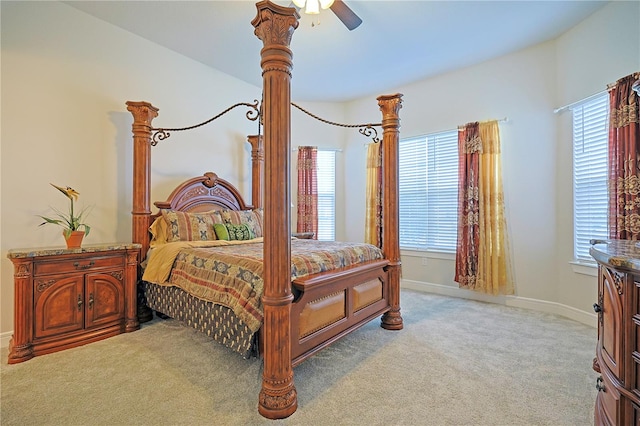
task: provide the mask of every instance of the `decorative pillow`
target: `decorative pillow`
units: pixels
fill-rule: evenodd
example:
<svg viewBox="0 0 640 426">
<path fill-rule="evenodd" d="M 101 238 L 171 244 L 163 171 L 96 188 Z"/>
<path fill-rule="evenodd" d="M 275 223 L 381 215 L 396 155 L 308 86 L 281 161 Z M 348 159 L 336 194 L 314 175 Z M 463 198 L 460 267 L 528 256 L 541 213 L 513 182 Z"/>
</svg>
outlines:
<svg viewBox="0 0 640 426">
<path fill-rule="evenodd" d="M 254 217 L 255 219 L 255 223 L 256 225 L 253 230 L 256 235 L 256 239 L 258 237 L 262 237 L 263 235 L 264 219 L 263 209 L 262 208 L 258 208 L 253 210 Z"/>
<path fill-rule="evenodd" d="M 149 232 L 151 233 L 152 237 L 150 243 L 150 247 L 155 247 L 156 245 L 165 244 L 167 241 L 167 223 L 165 219 L 161 216 L 156 218 L 149 228 Z"/>
<path fill-rule="evenodd" d="M 255 238 L 255 235 L 251 229 L 248 224 L 241 224 L 237 225 L 233 224 L 226 224 L 230 240 L 249 240 Z"/>
<path fill-rule="evenodd" d="M 197 241 L 216 240 L 216 235 L 212 225 L 215 223 L 222 223 L 222 219 L 219 212 L 215 210 L 207 212 L 183 212 L 172 210 L 162 210 L 162 215 L 166 222 L 167 228 L 167 242 L 182 241 Z"/>
<path fill-rule="evenodd" d="M 263 237 L 263 210 L 261 209 L 234 211 L 236 210 L 220 210 L 220 214 L 222 218 L 223 223 L 228 224 L 246 224 L 256 237 Z"/>
<path fill-rule="evenodd" d="M 213 225 L 217 238 L 221 240 L 249 240 L 255 238 L 255 236 L 252 231 L 247 224 L 215 224 Z"/>
<path fill-rule="evenodd" d="M 221 224 L 215 223 L 214 225 L 213 223 L 213 228 L 216 235 L 217 239 L 222 240 L 228 240 L 230 239 L 229 234 L 227 228 L 225 224 Z"/>
</svg>

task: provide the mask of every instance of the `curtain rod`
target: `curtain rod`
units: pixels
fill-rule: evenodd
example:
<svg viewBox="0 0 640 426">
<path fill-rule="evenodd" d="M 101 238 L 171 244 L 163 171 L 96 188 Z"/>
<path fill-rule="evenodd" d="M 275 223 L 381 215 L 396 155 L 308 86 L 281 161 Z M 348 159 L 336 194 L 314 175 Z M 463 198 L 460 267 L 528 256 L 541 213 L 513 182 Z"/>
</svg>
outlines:
<svg viewBox="0 0 640 426">
<path fill-rule="evenodd" d="M 559 113 L 583 103 L 593 99 L 594 98 L 602 95 L 608 91 L 604 90 L 597 93 L 595 93 L 581 100 L 579 100 L 561 107 L 554 109 L 554 113 Z"/>
<path fill-rule="evenodd" d="M 501 119 L 497 119 L 494 121 L 501 122 L 508 122 L 509 120 L 509 118 L 507 117 L 505 117 Z M 459 126 L 458 129 L 459 132 L 463 131 L 464 129 Z M 486 120 L 485 122 L 489 121 L 493 121 L 491 120 Z M 464 126 L 465 125 L 461 126 L 464 127 Z"/>
<path fill-rule="evenodd" d="M 425 134 L 412 137 L 408 137 L 404 139 L 410 138 L 412 139 L 414 138 L 427 137 L 425 136 L 432 135 L 442 133 L 455 130 L 456 129 L 448 129 L 446 130 L 436 131 Z M 500 122 L 508 122 L 510 121 L 508 117 L 503 117 L 503 118 L 495 120 L 495 121 Z M 366 147 L 370 144 L 364 144 L 364 147 Z M 458 131 L 463 131 L 460 129 L 458 129 Z M 485 120 L 488 121 L 492 121 L 490 120 Z"/>
<path fill-rule="evenodd" d="M 612 83 L 607 84 L 607 89 L 594 94 L 583 99 L 566 105 L 553 110 L 555 114 L 571 108 L 575 106 L 588 101 L 598 96 L 602 95 L 610 90 L 615 87 L 619 80 Z M 630 74 L 633 78 L 640 79 L 640 72 L 635 72 Z M 622 77 L 625 78 L 627 77 Z"/>
</svg>

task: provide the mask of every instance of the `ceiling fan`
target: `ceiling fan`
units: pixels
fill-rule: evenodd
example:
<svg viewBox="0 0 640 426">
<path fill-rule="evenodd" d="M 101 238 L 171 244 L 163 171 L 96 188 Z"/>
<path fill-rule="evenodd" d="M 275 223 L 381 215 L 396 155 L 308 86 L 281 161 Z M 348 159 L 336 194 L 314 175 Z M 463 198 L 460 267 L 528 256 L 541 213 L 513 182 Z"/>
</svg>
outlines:
<svg viewBox="0 0 640 426">
<path fill-rule="evenodd" d="M 353 30 L 359 26 L 363 21 L 341 0 L 292 0 L 293 5 L 299 10 L 305 7 L 305 13 L 310 14 L 318 14 L 320 8 L 325 9 L 330 8 L 333 12 L 343 23 L 349 30 Z"/>
</svg>

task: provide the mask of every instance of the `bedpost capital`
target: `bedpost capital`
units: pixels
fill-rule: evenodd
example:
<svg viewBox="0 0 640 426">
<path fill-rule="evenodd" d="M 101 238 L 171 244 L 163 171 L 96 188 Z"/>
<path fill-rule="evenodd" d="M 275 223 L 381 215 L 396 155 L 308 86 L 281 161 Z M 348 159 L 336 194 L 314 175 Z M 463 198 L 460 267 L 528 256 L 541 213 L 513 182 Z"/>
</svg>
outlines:
<svg viewBox="0 0 640 426">
<path fill-rule="evenodd" d="M 379 107 L 383 114 L 383 127 L 385 123 L 388 119 L 398 119 L 399 115 L 399 111 L 402 106 L 402 100 L 403 94 L 398 93 L 391 95 L 382 95 L 377 98 Z"/>
<path fill-rule="evenodd" d="M 151 122 L 154 118 L 158 116 L 159 109 L 155 107 L 151 104 L 147 102 L 143 101 L 126 101 L 127 110 L 131 112 L 134 118 L 134 124 L 140 124 L 144 125 L 151 126 Z"/>
<path fill-rule="evenodd" d="M 256 158 L 260 160 L 264 160 L 264 144 L 262 135 L 248 135 L 247 140 L 252 148 L 252 155 L 256 157 Z"/>
<path fill-rule="evenodd" d="M 268 0 L 264 0 L 256 3 L 257 15 L 251 23 L 255 28 L 254 34 L 264 43 L 265 47 L 269 45 L 274 45 L 289 46 L 293 35 L 294 30 L 298 27 L 300 15 L 296 9 L 277 5 Z"/>
</svg>

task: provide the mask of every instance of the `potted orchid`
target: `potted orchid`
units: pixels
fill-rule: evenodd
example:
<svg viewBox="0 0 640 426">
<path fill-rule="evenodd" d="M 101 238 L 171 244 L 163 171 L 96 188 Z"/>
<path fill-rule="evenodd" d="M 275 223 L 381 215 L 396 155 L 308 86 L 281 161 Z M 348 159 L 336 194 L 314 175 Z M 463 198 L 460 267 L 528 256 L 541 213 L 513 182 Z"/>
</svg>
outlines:
<svg viewBox="0 0 640 426">
<path fill-rule="evenodd" d="M 70 205 L 69 212 L 65 214 L 61 211 L 53 208 L 56 214 L 54 218 L 37 215 L 45 221 L 39 225 L 54 224 L 63 227 L 63 235 L 67 244 L 68 248 L 76 248 L 80 247 L 83 237 L 89 234 L 91 228 L 88 224 L 84 223 L 83 219 L 88 213 L 86 208 L 81 209 L 77 214 L 74 210 L 74 201 L 77 201 L 79 193 L 70 187 L 62 187 L 52 184 L 51 185 L 65 195 L 70 201 Z"/>
</svg>

